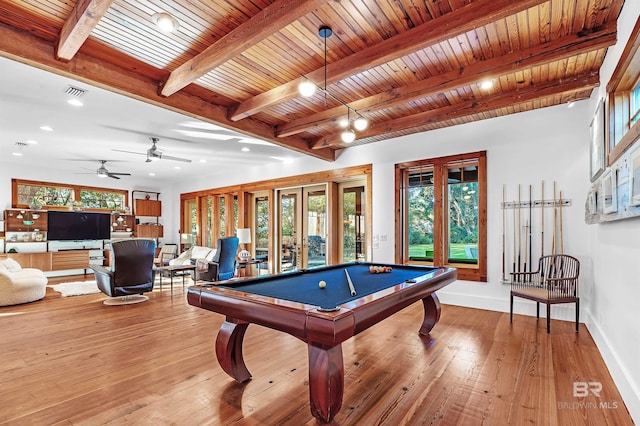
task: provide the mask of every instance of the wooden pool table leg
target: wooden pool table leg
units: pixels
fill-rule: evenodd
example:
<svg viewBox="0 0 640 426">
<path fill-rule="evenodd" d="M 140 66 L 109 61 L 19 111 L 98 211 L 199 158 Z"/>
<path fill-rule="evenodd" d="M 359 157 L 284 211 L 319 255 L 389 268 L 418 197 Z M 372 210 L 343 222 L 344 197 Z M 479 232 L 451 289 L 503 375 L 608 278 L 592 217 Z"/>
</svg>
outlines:
<svg viewBox="0 0 640 426">
<path fill-rule="evenodd" d="M 431 295 L 423 299 L 422 300 L 424 308 L 424 320 L 418 334 L 428 336 L 430 332 L 438 321 L 439 321 L 441 313 L 441 306 L 438 298 L 436 294 L 432 293 Z"/>
<path fill-rule="evenodd" d="M 233 318 L 227 317 L 224 323 L 223 323 L 217 336 L 215 345 L 217 358 L 220 365 L 225 372 L 240 383 L 245 382 L 251 379 L 251 375 L 244 362 L 242 350 L 244 335 L 249 324 L 248 322 L 241 321 Z"/>
<path fill-rule="evenodd" d="M 310 406 L 312 415 L 322 422 L 328 423 L 341 408 L 344 389 L 344 370 L 341 343 L 335 346 L 327 349 L 310 344 L 308 344 L 309 362 L 309 378 Z"/>
</svg>

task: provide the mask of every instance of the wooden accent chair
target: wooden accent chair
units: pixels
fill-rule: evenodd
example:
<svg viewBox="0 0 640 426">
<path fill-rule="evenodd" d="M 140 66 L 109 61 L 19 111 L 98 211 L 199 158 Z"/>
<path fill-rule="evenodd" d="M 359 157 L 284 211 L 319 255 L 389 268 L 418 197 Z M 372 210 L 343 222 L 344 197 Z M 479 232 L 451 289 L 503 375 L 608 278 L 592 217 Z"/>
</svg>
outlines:
<svg viewBox="0 0 640 426">
<path fill-rule="evenodd" d="M 539 260 L 538 270 L 534 272 L 521 272 L 511 273 L 510 312 L 510 322 L 513 317 L 513 301 L 515 296 L 535 301 L 536 305 L 537 318 L 539 319 L 539 305 L 544 302 L 547 306 L 547 333 L 550 333 L 550 308 L 552 304 L 567 303 L 575 303 L 576 319 L 576 332 L 579 332 L 579 300 L 578 293 L 579 261 L 574 257 L 562 254 L 542 256 Z"/>
</svg>

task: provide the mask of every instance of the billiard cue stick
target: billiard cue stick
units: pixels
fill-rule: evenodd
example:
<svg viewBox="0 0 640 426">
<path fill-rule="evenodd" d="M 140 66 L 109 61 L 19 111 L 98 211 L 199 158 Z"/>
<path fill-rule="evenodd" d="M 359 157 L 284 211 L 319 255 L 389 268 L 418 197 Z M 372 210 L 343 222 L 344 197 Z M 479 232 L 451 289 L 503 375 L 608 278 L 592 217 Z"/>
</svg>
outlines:
<svg viewBox="0 0 640 426">
<path fill-rule="evenodd" d="M 559 253 L 562 254 L 563 252 L 563 235 L 562 206 L 563 200 L 562 195 L 562 191 L 559 191 Z"/>
<path fill-rule="evenodd" d="M 505 261 L 506 257 L 505 250 L 505 225 L 506 227 L 505 220 L 505 189 L 506 185 L 503 183 L 502 200 L 501 206 L 502 208 L 502 282 L 506 281 L 505 272 Z"/>
<path fill-rule="evenodd" d="M 525 240 L 524 249 L 524 263 L 523 272 L 527 272 L 527 260 L 528 256 L 527 252 L 528 246 L 526 241 Z M 524 228 L 525 230 L 525 236 L 527 235 L 528 229 L 529 227 L 528 220 L 525 224 Z"/>
<path fill-rule="evenodd" d="M 515 199 L 513 202 L 513 253 L 512 272 L 516 273 L 516 212 Z"/>
<path fill-rule="evenodd" d="M 541 199 L 542 199 L 541 212 L 541 257 L 544 256 L 544 216 L 545 212 L 544 210 L 545 206 L 544 191 L 544 179 L 542 182 Z"/>
<path fill-rule="evenodd" d="M 356 291 L 353 284 L 349 274 L 347 270 L 345 268 L 344 272 L 345 272 L 349 287 L 351 296 L 355 296 L 356 295 Z"/>
<path fill-rule="evenodd" d="M 518 209 L 517 232 L 517 243 L 518 247 L 517 264 L 517 271 L 521 273 L 521 215 L 521 186 L 522 185 L 518 184 Z"/>
<path fill-rule="evenodd" d="M 556 254 L 556 245 L 557 223 L 557 216 L 556 193 L 556 183 L 554 180 L 553 189 L 553 226 L 552 245 L 551 254 Z"/>
<path fill-rule="evenodd" d="M 532 229 L 533 225 L 532 218 L 532 206 L 533 202 L 532 197 L 532 186 L 530 183 L 529 188 L 529 212 L 528 227 L 529 225 L 528 232 L 528 239 L 529 251 L 528 249 L 529 256 L 528 260 L 530 271 L 532 268 Z"/>
</svg>

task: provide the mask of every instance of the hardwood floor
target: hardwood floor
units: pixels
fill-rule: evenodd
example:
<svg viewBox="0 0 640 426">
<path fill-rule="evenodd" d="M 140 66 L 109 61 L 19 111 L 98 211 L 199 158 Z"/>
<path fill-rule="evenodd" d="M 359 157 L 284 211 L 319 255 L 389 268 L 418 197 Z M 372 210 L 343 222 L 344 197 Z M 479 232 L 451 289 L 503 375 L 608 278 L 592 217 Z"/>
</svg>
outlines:
<svg viewBox="0 0 640 426">
<path fill-rule="evenodd" d="M 249 326 L 245 339 L 245 361 L 254 378 L 245 384 L 237 384 L 218 367 L 213 343 L 223 316 L 188 305 L 180 283 L 171 295 L 167 287 L 149 294 L 150 300 L 142 304 L 115 307 L 102 305 L 103 294 L 64 298 L 49 288 L 43 301 L 0 309 L 0 424 L 30 425 L 96 425 L 101 424 L 174 425 L 316 425 L 309 409 L 306 344 L 285 334 L 254 325 Z M 552 322 L 552 335 L 546 335 L 544 320 L 537 324 L 535 318 L 516 315 L 511 326 L 508 314 L 443 305 L 442 316 L 432 334 L 435 341 L 430 347 L 416 333 L 422 319 L 422 305 L 417 303 L 344 343 L 345 389 L 343 405 L 333 424 L 347 425 L 524 425 L 633 425 L 632 420 L 586 327 L 576 335 L 573 322 Z M 574 397 L 574 382 L 601 382 L 603 387 L 600 396 Z M 49 282 L 74 281 L 74 277 Z"/>
</svg>

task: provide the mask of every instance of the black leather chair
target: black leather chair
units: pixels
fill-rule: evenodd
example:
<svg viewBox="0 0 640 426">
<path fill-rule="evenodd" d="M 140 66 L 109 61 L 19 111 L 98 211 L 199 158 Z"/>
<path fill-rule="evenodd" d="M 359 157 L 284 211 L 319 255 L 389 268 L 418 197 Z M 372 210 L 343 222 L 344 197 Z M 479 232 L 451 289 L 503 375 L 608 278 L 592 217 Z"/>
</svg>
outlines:
<svg viewBox="0 0 640 426">
<path fill-rule="evenodd" d="M 240 240 L 236 237 L 219 238 L 217 242 L 216 253 L 212 260 L 203 265 L 202 260 L 195 259 L 191 261 L 196 265 L 195 280 L 214 281 L 221 281 L 230 279 L 234 277 L 237 263 L 236 258 Z"/>
<path fill-rule="evenodd" d="M 118 240 L 111 243 L 111 264 L 109 268 L 99 265 L 90 265 L 95 274 L 98 287 L 102 292 L 112 298 L 104 300 L 104 304 L 111 305 L 117 305 L 143 302 L 149 299 L 143 293 L 152 291 L 155 277 L 154 258 L 156 243 L 153 239 L 129 239 L 125 240 Z"/>
</svg>

